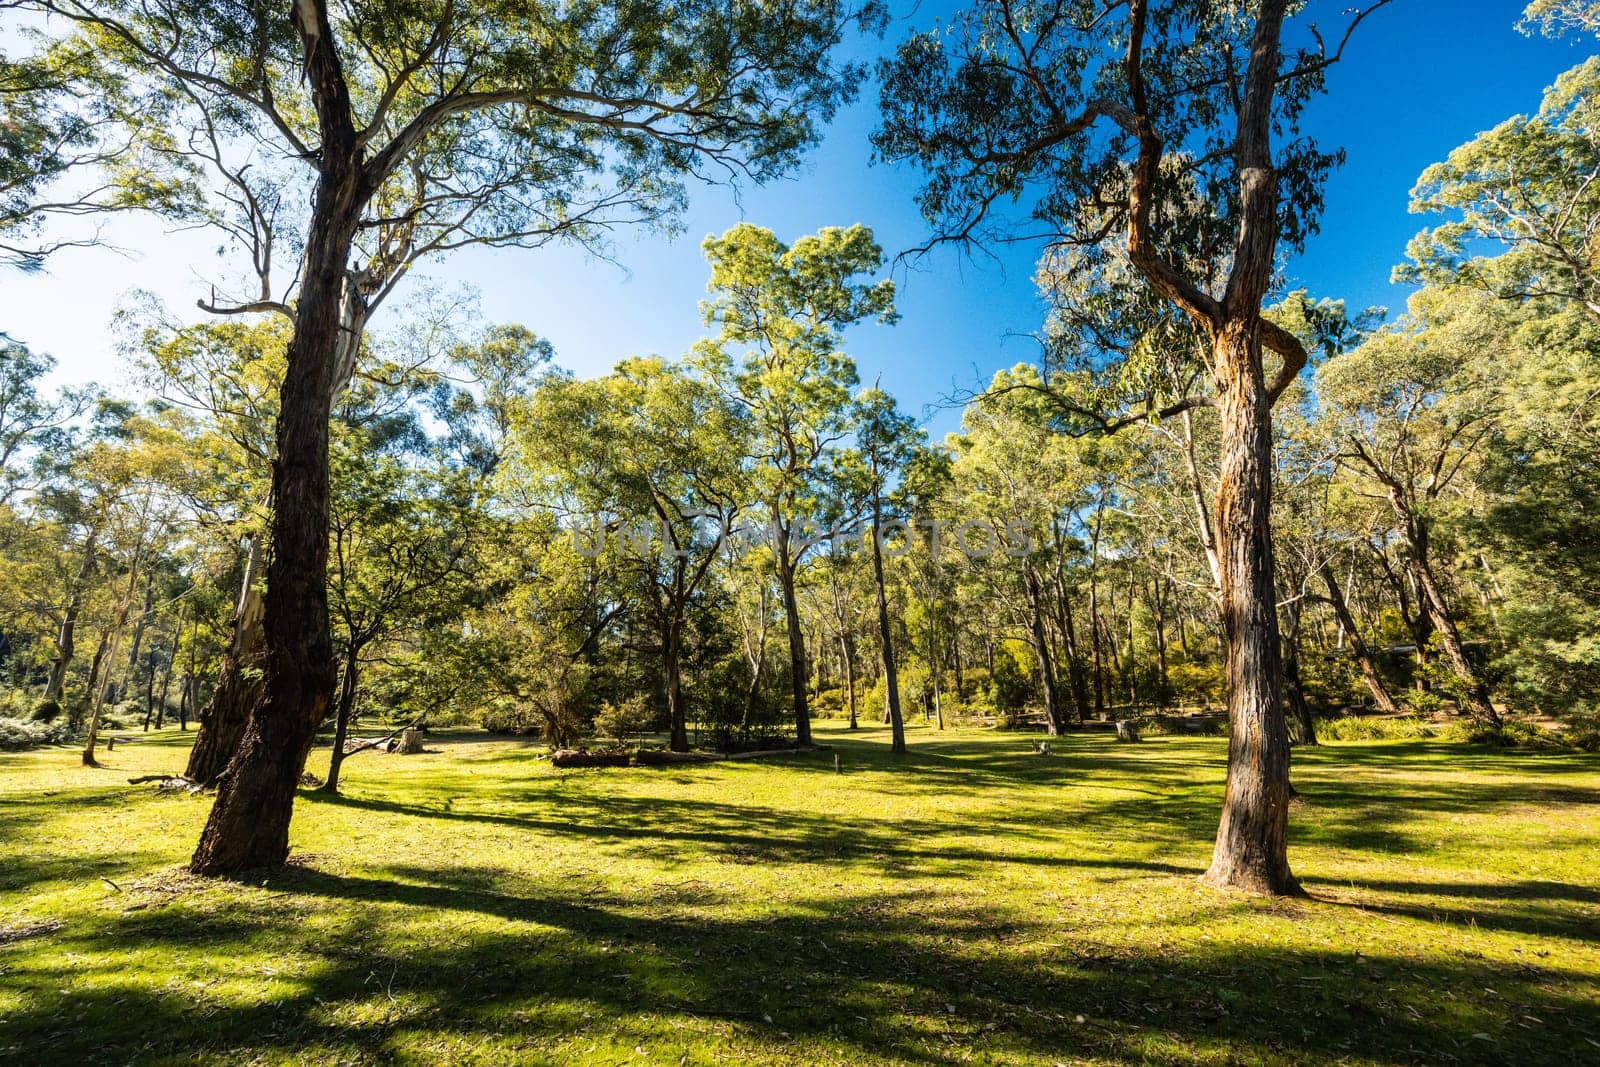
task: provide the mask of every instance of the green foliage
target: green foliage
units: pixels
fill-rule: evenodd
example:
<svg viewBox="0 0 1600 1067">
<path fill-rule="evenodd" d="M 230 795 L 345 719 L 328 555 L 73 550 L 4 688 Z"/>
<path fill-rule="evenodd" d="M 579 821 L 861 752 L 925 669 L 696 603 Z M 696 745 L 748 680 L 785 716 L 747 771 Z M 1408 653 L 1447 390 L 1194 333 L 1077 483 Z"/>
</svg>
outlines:
<svg viewBox="0 0 1600 1067">
<path fill-rule="evenodd" d="M 1179 660 L 1168 664 L 1168 679 L 1174 701 L 1180 705 L 1216 706 L 1222 703 L 1225 678 L 1223 666 L 1216 662 Z"/>
<path fill-rule="evenodd" d="M 1540 31 L 1549 36 L 1559 36 L 1567 33 L 1600 34 L 1600 4 L 1593 0 L 1532 0 L 1526 8 L 1519 26 L 1526 32 Z"/>
<path fill-rule="evenodd" d="M 1452 151 L 1447 159 L 1424 170 L 1412 194 L 1412 211 L 1453 216 L 1451 220 L 1418 235 L 1406 251 L 1411 262 L 1397 270 L 1397 278 L 1480 289 L 1510 300 L 1548 298 L 1572 304 L 1600 317 L 1600 279 L 1590 254 L 1593 231 L 1600 214 L 1600 144 L 1595 135 L 1600 113 L 1600 57 L 1594 57 L 1560 76 L 1546 94 L 1536 115 L 1517 115 Z M 1556 4 L 1535 5 L 1554 18 Z M 1593 7 L 1585 4 L 1588 27 L 1593 27 Z M 1488 241 L 1493 252 L 1485 255 L 1483 243 Z"/>
<path fill-rule="evenodd" d="M 593 726 L 595 735 L 616 741 L 618 748 L 625 748 L 631 739 L 654 728 L 657 717 L 656 712 L 642 694 L 635 694 L 622 700 L 603 702 L 594 719 Z"/>
<path fill-rule="evenodd" d="M 1318 740 L 1343 741 L 1405 740 L 1436 737 L 1440 733 L 1432 724 L 1419 717 L 1375 717 L 1349 716 L 1318 722 L 1317 727 Z"/>
<path fill-rule="evenodd" d="M 1032 692 L 1031 682 L 1010 652 L 1004 649 L 996 650 L 993 673 L 987 689 L 988 701 L 998 715 L 1010 717 L 1019 714 L 1024 708 Z"/>
</svg>

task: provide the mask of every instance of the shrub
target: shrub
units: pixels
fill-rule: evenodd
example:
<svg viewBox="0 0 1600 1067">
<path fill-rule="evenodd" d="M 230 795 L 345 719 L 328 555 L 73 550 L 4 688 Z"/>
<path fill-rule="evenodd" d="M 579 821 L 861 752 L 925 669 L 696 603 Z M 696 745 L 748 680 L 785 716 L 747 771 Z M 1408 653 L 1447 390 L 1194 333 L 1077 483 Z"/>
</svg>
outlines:
<svg viewBox="0 0 1600 1067">
<path fill-rule="evenodd" d="M 1321 740 L 1350 741 L 1392 740 L 1429 738 L 1437 736 L 1437 732 L 1430 724 L 1417 717 L 1369 717 L 1347 716 L 1326 721 L 1318 724 L 1318 735 Z"/>
<path fill-rule="evenodd" d="M 1221 703 L 1223 699 L 1224 681 L 1223 667 L 1219 664 L 1199 662 L 1178 661 L 1170 664 L 1168 670 L 1168 682 L 1173 700 L 1180 705 L 1200 705 L 1205 706 Z"/>
<path fill-rule="evenodd" d="M 68 740 L 69 732 L 64 723 L 47 723 L 11 718 L 0 718 L 0 750 L 14 751 L 54 744 L 59 744 Z"/>
<path fill-rule="evenodd" d="M 655 718 L 654 710 L 648 704 L 643 694 L 636 694 L 614 702 L 606 701 L 593 721 L 596 735 L 615 739 L 620 747 L 626 747 L 631 736 L 651 731 Z"/>
<path fill-rule="evenodd" d="M 830 688 L 817 691 L 810 699 L 812 713 L 819 718 L 838 718 L 845 717 L 845 704 L 843 692 L 840 688 Z"/>
<path fill-rule="evenodd" d="M 1447 734 L 1451 739 L 1469 743 L 1538 750 L 1561 751 L 1580 749 L 1587 751 L 1600 750 L 1600 731 L 1592 722 L 1583 722 L 1580 715 L 1579 724 L 1564 731 L 1556 731 L 1525 720 L 1507 719 L 1498 730 L 1486 724 L 1475 722 L 1462 723 L 1452 727 Z"/>
<path fill-rule="evenodd" d="M 59 719 L 62 713 L 62 706 L 56 699 L 42 700 L 32 709 L 31 716 L 32 721 L 42 723 L 51 723 Z"/>
<path fill-rule="evenodd" d="M 997 652 L 994 662 L 994 671 L 989 688 L 989 701 L 997 713 L 1008 717 L 1017 715 L 1024 708 L 1030 689 L 1029 682 L 1014 658 L 1007 652 Z"/>
</svg>

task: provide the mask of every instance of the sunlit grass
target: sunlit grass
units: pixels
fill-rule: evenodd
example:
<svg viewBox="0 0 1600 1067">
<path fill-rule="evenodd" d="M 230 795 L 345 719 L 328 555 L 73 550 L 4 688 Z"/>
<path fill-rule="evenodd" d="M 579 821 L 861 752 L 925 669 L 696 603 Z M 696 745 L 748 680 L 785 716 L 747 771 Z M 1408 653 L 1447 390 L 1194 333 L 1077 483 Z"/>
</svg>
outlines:
<svg viewBox="0 0 1600 1067">
<path fill-rule="evenodd" d="M 299 798 L 293 868 L 239 882 L 196 882 L 180 874 L 210 801 L 126 785 L 127 776 L 182 768 L 185 738 L 173 732 L 104 754 L 102 770 L 83 769 L 70 749 L 0 756 L 0 949 L 0 1061 L 23 1063 L 243 1061 L 927 1063 L 1189 1062 L 1230 1063 L 1592 1062 L 1600 1053 L 1600 757 L 1504 754 L 1433 741 L 1351 743 L 1296 753 L 1292 859 L 1312 898 L 1278 902 L 1220 895 L 1199 887 L 1220 800 L 1225 741 L 1171 736 L 1123 746 L 1101 736 L 1066 736 L 1046 759 L 1024 734 L 913 729 L 911 757 L 892 761 L 882 731 L 822 728 L 832 753 L 665 769 L 554 770 L 530 747 L 466 733 L 435 738 L 424 756 L 363 755 L 347 763 L 344 799 Z"/>
</svg>

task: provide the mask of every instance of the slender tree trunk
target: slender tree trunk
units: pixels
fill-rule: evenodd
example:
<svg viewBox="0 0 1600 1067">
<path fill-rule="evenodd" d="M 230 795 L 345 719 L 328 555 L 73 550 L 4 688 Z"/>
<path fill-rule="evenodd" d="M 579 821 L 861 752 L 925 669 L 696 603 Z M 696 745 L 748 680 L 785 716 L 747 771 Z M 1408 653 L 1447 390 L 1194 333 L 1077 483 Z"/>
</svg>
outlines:
<svg viewBox="0 0 1600 1067">
<path fill-rule="evenodd" d="M 87 728 L 85 743 L 81 758 L 83 765 L 93 767 L 97 766 L 96 749 L 103 709 L 108 693 L 114 688 L 110 677 L 120 641 L 120 632 L 113 637 L 106 662 L 106 677 L 95 692 Z"/>
<path fill-rule="evenodd" d="M 808 747 L 812 742 L 807 696 L 808 675 L 804 635 L 795 588 L 795 564 L 789 553 L 791 541 L 788 529 L 774 511 L 774 526 L 777 533 L 774 555 L 784 610 L 790 657 L 791 681 L 797 744 Z"/>
<path fill-rule="evenodd" d="M 317 729 L 329 710 L 335 682 L 325 583 L 328 551 L 329 419 L 345 317 L 340 303 L 348 296 L 346 268 L 360 214 L 367 196 L 348 94 L 325 7 L 309 0 L 295 7 L 297 27 L 308 52 L 304 69 L 317 101 L 321 131 L 318 181 L 312 208 L 294 327 L 281 389 L 272 488 L 272 553 L 267 573 L 264 619 L 267 655 L 262 697 L 252 712 L 237 751 L 221 781 L 215 803 L 190 865 L 196 874 L 223 874 L 284 863 L 289 851 L 288 833 L 295 793 Z"/>
<path fill-rule="evenodd" d="M 91 530 L 85 541 L 83 561 L 73 581 L 68 603 L 56 636 L 57 655 L 53 663 L 43 698 L 46 701 L 61 701 L 64 692 L 66 676 L 75 653 L 75 637 L 77 621 L 81 613 L 85 587 L 93 572 L 97 533 Z"/>
<path fill-rule="evenodd" d="M 1389 715 L 1398 714 L 1399 709 L 1390 693 L 1369 647 L 1356 625 L 1341 587 L 1329 564 L 1324 561 L 1320 573 L 1332 608 L 1347 639 L 1364 681 L 1379 710 Z"/>
<path fill-rule="evenodd" d="M 1299 651 L 1302 610 L 1299 600 L 1295 600 L 1285 608 L 1285 624 L 1282 628 L 1282 660 L 1284 697 L 1288 711 L 1298 725 L 1301 743 L 1311 747 L 1318 744 L 1313 713 L 1305 694 L 1301 680 Z"/>
<path fill-rule="evenodd" d="M 1138 707 L 1138 679 L 1135 643 L 1135 599 L 1138 583 L 1134 569 L 1131 565 L 1128 595 L 1127 620 L 1128 649 L 1126 660 L 1126 672 L 1125 681 L 1128 688 L 1130 707 Z"/>
<path fill-rule="evenodd" d="M 1152 602 L 1155 610 L 1154 629 L 1158 671 L 1157 684 L 1159 705 L 1164 708 L 1169 704 L 1171 691 L 1168 667 L 1168 645 L 1166 633 L 1167 611 L 1167 597 L 1160 591 L 1164 580 L 1159 576 L 1152 581 Z"/>
<path fill-rule="evenodd" d="M 1106 711 L 1105 694 L 1105 678 L 1100 623 L 1098 567 L 1103 505 L 1103 499 L 1097 502 L 1095 521 L 1091 538 L 1090 567 L 1090 616 L 1092 667 L 1093 673 L 1093 707 L 1096 719 L 1103 719 Z"/>
<path fill-rule="evenodd" d="M 333 744 L 328 775 L 320 790 L 329 793 L 337 793 L 349 730 L 352 723 L 359 682 L 359 649 L 353 644 L 347 651 L 339 688 Z"/>
<path fill-rule="evenodd" d="M 1280 692 L 1281 670 L 1270 521 L 1272 465 L 1271 402 L 1263 382 L 1257 317 L 1228 320 L 1220 329 L 1215 346 L 1222 453 L 1220 482 L 1215 509 L 1222 577 L 1220 604 L 1226 643 L 1229 760 L 1222 814 L 1211 864 L 1203 879 L 1210 885 L 1271 894 L 1293 894 L 1301 892 L 1287 861 L 1289 782 L 1289 748 Z"/>
<path fill-rule="evenodd" d="M 1046 720 L 1047 736 L 1056 736 L 1060 733 L 1061 719 L 1054 667 L 1050 647 L 1044 627 L 1042 597 L 1037 578 L 1031 567 L 1025 563 L 1023 568 L 1025 588 L 1029 611 L 1029 630 L 1039 669 Z"/>
<path fill-rule="evenodd" d="M 184 619 L 180 616 L 176 622 L 173 634 L 172 644 L 162 671 L 162 682 L 155 720 L 155 727 L 158 731 L 163 728 L 165 716 L 168 709 L 168 700 L 170 689 L 170 683 L 181 638 L 181 631 Z"/>
<path fill-rule="evenodd" d="M 264 605 L 259 579 L 263 558 L 262 538 L 258 535 L 250 538 L 229 648 L 221 659 L 218 678 L 210 700 L 199 714 L 199 727 L 184 775 L 189 780 L 207 785 L 214 784 L 226 769 L 236 751 L 252 709 L 261 696 L 265 663 Z"/>
<path fill-rule="evenodd" d="M 154 576 L 153 571 L 146 580 L 146 592 L 144 608 L 140 614 L 134 632 L 130 652 L 123 671 L 122 679 L 115 692 L 115 697 L 108 697 L 111 703 L 119 703 L 125 700 L 127 692 L 132 686 L 145 631 L 153 608 L 153 586 Z"/>
<path fill-rule="evenodd" d="M 872 555 L 883 669 L 886 691 L 886 712 L 891 728 L 893 754 L 902 755 L 907 752 L 903 718 L 899 700 L 898 681 L 882 559 L 881 532 L 881 500 L 875 492 L 872 502 Z"/>
<path fill-rule="evenodd" d="M 1061 613 L 1066 647 L 1069 684 L 1076 720 L 1081 724 L 1085 721 L 1088 696 L 1076 630 L 1075 616 L 1069 592 L 1063 588 L 1060 595 Z"/>
<path fill-rule="evenodd" d="M 841 655 L 845 677 L 849 715 L 849 729 L 854 730 L 858 729 L 857 683 L 856 676 L 854 641 L 847 632 L 841 635 Z"/>
<path fill-rule="evenodd" d="M 1391 491 L 1391 498 L 1401 518 L 1408 549 L 1408 562 L 1420 590 L 1419 610 L 1429 618 L 1447 659 L 1460 682 L 1467 710 L 1476 718 L 1499 730 L 1502 724 L 1500 715 L 1493 705 L 1487 684 L 1468 659 L 1454 617 L 1432 567 L 1427 526 L 1422 518 L 1411 511 L 1396 492 Z"/>
<path fill-rule="evenodd" d="M 88 677 L 86 681 L 82 704 L 69 716 L 75 724 L 83 724 L 85 712 L 94 704 L 94 699 L 101 683 L 101 669 L 104 663 L 111 634 L 109 626 L 100 636 L 94 655 L 91 659 Z"/>
</svg>

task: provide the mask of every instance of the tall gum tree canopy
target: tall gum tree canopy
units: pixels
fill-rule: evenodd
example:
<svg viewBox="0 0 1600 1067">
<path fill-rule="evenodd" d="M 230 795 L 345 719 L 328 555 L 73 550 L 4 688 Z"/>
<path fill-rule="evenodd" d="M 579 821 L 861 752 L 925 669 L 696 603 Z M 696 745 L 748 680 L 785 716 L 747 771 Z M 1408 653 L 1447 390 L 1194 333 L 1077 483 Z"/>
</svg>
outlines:
<svg viewBox="0 0 1600 1067">
<path fill-rule="evenodd" d="M 843 328 L 868 319 L 896 322 L 893 282 L 869 278 L 883 266 L 883 253 L 867 226 L 828 227 L 785 246 L 770 230 L 743 223 L 703 243 L 713 272 L 701 313 L 718 334 L 697 346 L 696 362 L 709 379 L 747 415 L 752 426 L 755 495 L 766 512 L 770 547 L 786 616 L 797 741 L 811 744 L 805 648 L 796 590 L 796 571 L 815 539 L 810 537 L 825 508 L 832 456 L 852 431 L 852 390 L 858 381 L 854 361 L 841 350 Z"/>
<path fill-rule="evenodd" d="M 279 311 L 293 320 L 278 415 L 264 625 L 267 653 L 264 689 L 224 780 L 191 866 L 199 873 L 224 873 L 285 860 L 294 792 L 316 729 L 329 711 L 334 681 L 326 595 L 329 406 L 349 370 L 371 293 L 368 276 L 393 280 L 392 263 L 424 240 L 441 250 L 474 240 L 503 243 L 589 233 L 622 219 L 664 219 L 682 202 L 682 179 L 695 174 L 770 176 L 791 165 L 857 83 L 859 72 L 830 58 L 851 23 L 875 24 L 880 12 L 827 0 L 787 3 L 632 0 L 601 5 L 446 0 L 355 5 L 324 0 L 218 5 L 192 0 L 21 0 L 17 5 L 70 32 L 57 49 L 83 55 L 82 42 L 147 105 L 146 150 L 191 182 L 202 163 L 242 144 L 261 155 L 260 182 L 236 166 L 219 168 L 263 293 L 220 311 Z M 279 193 L 274 171 L 292 172 L 309 191 L 309 209 L 294 244 L 292 298 L 268 292 L 275 216 L 298 200 Z M 385 236 L 375 247 L 360 241 L 373 230 Z M 408 196 L 421 183 L 434 192 Z"/>
<path fill-rule="evenodd" d="M 1204 342 L 1214 388 L 1207 397 L 1151 398 L 1150 413 L 1178 413 L 1204 403 L 1217 407 L 1222 460 L 1215 511 L 1231 728 L 1228 784 L 1208 884 L 1265 893 L 1299 892 L 1287 860 L 1288 742 L 1282 709 L 1271 522 L 1271 405 L 1306 364 L 1307 354 L 1299 339 L 1261 315 L 1280 249 L 1299 247 L 1316 229 L 1322 179 L 1339 158 L 1298 132 L 1298 118 L 1360 23 L 1385 0 L 1354 14 L 1339 34 L 1323 35 L 1290 20 L 1300 7 L 1286 0 L 1227 4 L 1182 0 L 1121 2 L 978 0 L 945 29 L 914 34 L 881 66 L 883 123 L 873 139 L 881 158 L 915 162 L 927 175 L 920 203 L 938 242 L 979 243 L 1015 233 L 1015 204 L 1057 244 L 1126 258 L 1148 287 L 1186 316 Z M 1207 247 L 1218 230 L 1232 234 L 1224 248 Z M 1265 350 L 1278 362 L 1269 377 Z"/>
<path fill-rule="evenodd" d="M 1396 270 L 1398 280 L 1469 286 L 1512 301 L 1548 297 L 1572 302 L 1600 321 L 1600 268 L 1595 251 L 1600 242 L 1600 57 L 1593 57 L 1559 77 L 1545 95 L 1536 114 L 1514 116 L 1452 151 L 1446 160 L 1425 169 L 1411 195 L 1413 212 L 1453 216 L 1447 221 L 1416 236 L 1408 249 L 1409 262 Z M 1487 241 L 1495 254 L 1482 254 Z"/>
</svg>

